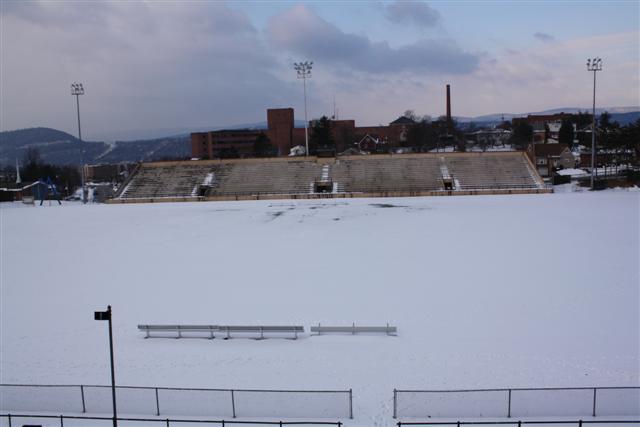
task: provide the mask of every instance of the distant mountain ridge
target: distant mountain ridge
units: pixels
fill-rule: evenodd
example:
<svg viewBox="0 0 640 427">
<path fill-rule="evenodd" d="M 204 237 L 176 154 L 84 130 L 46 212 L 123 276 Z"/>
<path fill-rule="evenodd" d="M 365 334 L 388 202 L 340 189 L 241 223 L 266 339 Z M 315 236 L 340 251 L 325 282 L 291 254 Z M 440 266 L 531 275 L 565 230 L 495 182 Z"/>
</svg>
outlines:
<svg viewBox="0 0 640 427">
<path fill-rule="evenodd" d="M 157 129 L 142 129 L 122 131 L 113 131 L 100 134 L 105 141 L 135 141 L 157 139 L 172 137 L 182 137 L 189 136 L 193 132 L 204 132 L 221 130 L 246 129 L 267 129 L 267 121 L 261 121 L 263 122 L 248 123 L 225 126 L 206 126 L 184 127 Z M 304 127 L 304 120 L 295 120 L 295 127 Z"/>
<path fill-rule="evenodd" d="M 41 159 L 45 162 L 58 165 L 80 165 L 84 156 L 84 163 L 91 164 L 127 162 L 150 161 L 172 158 L 187 158 L 191 156 L 190 132 L 245 128 L 256 129 L 266 129 L 267 122 L 258 122 L 231 126 L 215 126 L 184 129 L 184 133 L 179 133 L 160 138 L 119 141 L 112 143 L 89 141 L 81 141 L 71 134 L 51 128 L 40 127 L 0 132 L 0 165 L 15 165 L 16 159 L 22 162 L 26 151 L 29 147 L 38 149 Z M 497 124 L 504 120 L 531 115 L 548 115 L 562 112 L 573 113 L 590 110 L 582 108 L 568 107 L 523 114 L 503 113 L 472 117 L 455 117 L 461 123 L 473 123 L 478 126 L 488 126 Z M 640 107 L 613 107 L 596 109 L 597 115 L 607 110 L 611 115 L 611 120 L 623 126 L 640 119 Z M 304 127 L 304 122 L 296 119 L 296 127 Z"/>
<path fill-rule="evenodd" d="M 161 160 L 167 158 L 185 158 L 191 155 L 190 142 L 188 137 L 170 137 L 147 140 L 120 142 L 109 144 L 104 142 L 82 141 L 67 133 L 51 128 L 39 127 L 12 131 L 0 132 L 0 165 L 15 165 L 16 159 L 22 163 L 28 147 L 37 149 L 43 162 L 58 165 L 80 165 L 84 157 L 84 163 L 90 164 Z"/>
</svg>

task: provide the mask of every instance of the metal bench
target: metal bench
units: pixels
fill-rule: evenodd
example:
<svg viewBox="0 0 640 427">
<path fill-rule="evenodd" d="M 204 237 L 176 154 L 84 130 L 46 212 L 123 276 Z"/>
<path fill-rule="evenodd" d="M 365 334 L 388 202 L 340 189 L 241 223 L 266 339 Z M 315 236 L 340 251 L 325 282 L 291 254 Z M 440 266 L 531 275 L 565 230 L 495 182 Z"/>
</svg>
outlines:
<svg viewBox="0 0 640 427">
<path fill-rule="evenodd" d="M 138 329 L 146 332 L 145 338 L 161 337 L 163 336 L 151 336 L 151 332 L 155 331 L 158 332 L 177 332 L 177 336 L 174 338 L 183 338 L 182 332 L 208 332 L 208 339 L 215 339 L 214 332 L 219 331 L 219 326 L 215 325 L 138 325 Z"/>
<path fill-rule="evenodd" d="M 178 334 L 173 338 L 184 338 L 183 333 L 200 333 L 207 332 L 206 338 L 214 339 L 216 332 L 226 333 L 224 339 L 231 339 L 233 333 L 254 333 L 260 335 L 255 339 L 264 339 L 266 334 L 293 334 L 293 339 L 297 339 L 299 333 L 304 333 L 304 326 L 262 326 L 258 325 L 254 326 L 224 325 L 138 325 L 138 329 L 146 333 L 145 338 L 163 338 L 167 336 L 150 335 L 153 332 L 174 332 Z"/>
<path fill-rule="evenodd" d="M 323 326 L 319 323 L 318 326 L 313 326 L 310 328 L 312 335 L 320 335 L 324 333 L 345 333 L 354 335 L 360 333 L 384 333 L 387 335 L 397 335 L 397 327 L 388 325 L 384 326 L 357 326 L 353 323 L 352 326 Z"/>
<path fill-rule="evenodd" d="M 291 333 L 293 334 L 293 339 L 298 339 L 298 333 L 304 333 L 304 326 L 248 326 L 226 325 L 224 326 L 219 326 L 219 330 L 226 333 L 225 339 L 230 339 L 232 333 L 258 333 L 260 334 L 258 339 L 265 339 L 265 333 L 269 334 L 272 333 L 282 333 L 286 334 Z"/>
</svg>

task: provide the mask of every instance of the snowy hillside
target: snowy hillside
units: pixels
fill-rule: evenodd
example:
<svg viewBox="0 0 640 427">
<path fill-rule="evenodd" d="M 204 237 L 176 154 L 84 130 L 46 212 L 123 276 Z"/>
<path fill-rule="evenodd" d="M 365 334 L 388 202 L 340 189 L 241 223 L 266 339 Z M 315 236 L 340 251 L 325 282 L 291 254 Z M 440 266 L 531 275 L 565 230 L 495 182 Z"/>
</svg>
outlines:
<svg viewBox="0 0 640 427">
<path fill-rule="evenodd" d="M 2 383 L 109 384 L 107 325 L 93 320 L 93 311 L 113 305 L 116 377 L 120 385 L 208 387 L 212 388 L 353 389 L 355 418 L 347 426 L 392 425 L 392 389 L 597 386 L 631 386 L 640 384 L 639 192 L 607 192 L 574 194 L 303 201 L 282 201 L 26 207 L 6 204 L 0 208 L 1 258 L 1 339 L 0 370 Z M 307 327 L 318 324 L 397 325 L 398 336 L 305 336 L 298 340 L 207 340 L 143 339 L 137 324 L 298 324 Z"/>
</svg>

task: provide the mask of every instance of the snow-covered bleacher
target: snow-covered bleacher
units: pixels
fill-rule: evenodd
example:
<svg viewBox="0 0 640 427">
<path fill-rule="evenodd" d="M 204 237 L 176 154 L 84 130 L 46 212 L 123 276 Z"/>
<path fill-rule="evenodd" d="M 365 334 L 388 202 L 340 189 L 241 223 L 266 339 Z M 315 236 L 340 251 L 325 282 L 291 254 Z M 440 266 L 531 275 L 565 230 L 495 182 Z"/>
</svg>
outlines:
<svg viewBox="0 0 640 427">
<path fill-rule="evenodd" d="M 218 180 L 225 174 L 227 169 L 224 165 L 198 164 L 193 162 L 185 163 L 172 162 L 166 164 L 143 164 L 125 185 L 120 193 L 115 196 L 120 199 L 130 199 L 195 198 L 199 195 L 199 187 L 204 186 L 215 186 Z"/>
<path fill-rule="evenodd" d="M 345 160 L 337 160 L 332 169 L 332 181 L 338 183 L 338 192 L 355 193 L 403 191 L 430 191 L 443 189 L 439 159 L 433 156 L 423 157 L 403 157 L 399 156 L 379 158 L 365 156 L 358 158 L 352 158 Z"/>
<path fill-rule="evenodd" d="M 542 184 L 525 155 L 520 153 L 510 153 L 506 154 L 500 153 L 483 153 L 472 156 L 445 156 L 445 162 L 449 171 L 454 177 L 460 190 L 490 190 L 513 189 L 540 189 Z"/>
<path fill-rule="evenodd" d="M 339 157 L 335 159 L 297 158 L 192 161 L 142 164 L 116 196 L 117 201 L 197 200 L 201 199 L 220 200 L 232 198 L 286 197 L 314 197 L 315 192 L 321 192 L 317 183 L 328 184 L 322 187 L 323 197 L 331 197 L 326 191 L 340 197 L 347 195 L 417 195 L 496 192 L 522 191 L 531 192 L 545 191 L 543 182 L 524 153 L 520 152 L 486 153 L 434 153 L 399 155 L 380 155 Z"/>
<path fill-rule="evenodd" d="M 220 185 L 208 194 L 212 196 L 225 195 L 298 194 L 307 194 L 312 191 L 314 182 L 320 178 L 322 173 L 321 166 L 314 161 L 302 161 L 255 161 L 237 162 L 232 164 L 229 171 L 220 182 Z"/>
</svg>

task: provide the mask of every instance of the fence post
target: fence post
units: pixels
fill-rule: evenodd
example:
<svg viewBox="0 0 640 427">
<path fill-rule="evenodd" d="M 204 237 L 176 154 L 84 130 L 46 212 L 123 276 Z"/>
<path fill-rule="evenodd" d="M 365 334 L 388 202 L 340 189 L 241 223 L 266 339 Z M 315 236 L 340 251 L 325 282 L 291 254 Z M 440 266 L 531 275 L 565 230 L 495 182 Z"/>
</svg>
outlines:
<svg viewBox="0 0 640 427">
<path fill-rule="evenodd" d="M 85 413 L 86 413 L 85 399 L 84 392 L 84 386 L 82 385 L 80 385 L 81 394 L 82 404 L 82 412 Z"/>
<path fill-rule="evenodd" d="M 349 418 L 352 419 L 353 419 L 353 402 L 352 389 L 349 389 L 349 413 L 350 411 Z"/>
<path fill-rule="evenodd" d="M 582 427 L 582 423 L 583 423 L 581 419 L 580 419 L 578 423 L 579 427 Z"/>
<path fill-rule="evenodd" d="M 12 427 L 11 416 L 11 414 L 8 414 L 8 419 L 9 427 Z"/>
<path fill-rule="evenodd" d="M 64 415 L 60 415 L 60 426 L 63 427 L 64 427 L 63 416 Z"/>
<path fill-rule="evenodd" d="M 393 419 L 396 419 L 397 417 L 397 391 L 394 387 L 393 394 Z"/>
<path fill-rule="evenodd" d="M 519 420 L 518 423 L 518 427 L 521 427 L 521 420 Z"/>
<path fill-rule="evenodd" d="M 234 390 L 231 390 L 231 394 L 232 408 L 232 412 L 233 418 L 237 418 L 236 417 L 235 403 Z"/>
<path fill-rule="evenodd" d="M 158 388 L 155 388 L 155 392 L 156 406 L 157 411 L 156 415 L 158 416 L 160 415 L 159 402 Z"/>
<path fill-rule="evenodd" d="M 508 418 L 512 417 L 511 416 L 511 403 L 512 391 L 510 388 L 508 391 Z"/>
<path fill-rule="evenodd" d="M 169 420 L 167 417 L 166 422 L 166 427 L 169 427 L 170 423 L 169 425 Z"/>
<path fill-rule="evenodd" d="M 593 392 L 593 409 L 592 416 L 595 417 L 596 417 L 596 394 L 597 388 L 594 387 Z"/>
</svg>

